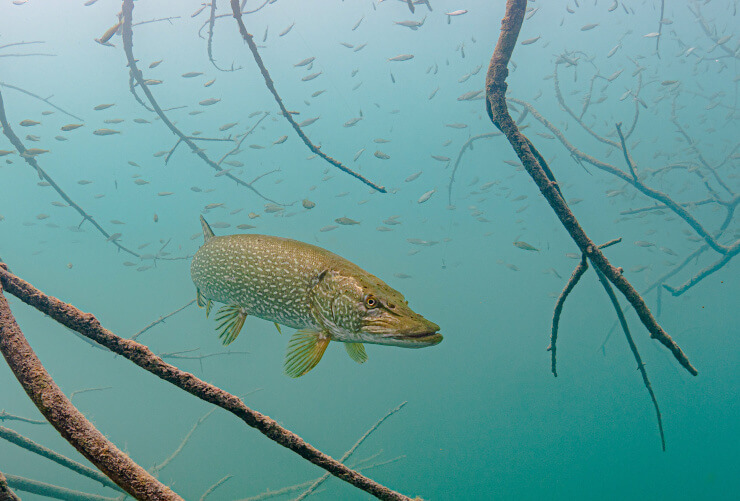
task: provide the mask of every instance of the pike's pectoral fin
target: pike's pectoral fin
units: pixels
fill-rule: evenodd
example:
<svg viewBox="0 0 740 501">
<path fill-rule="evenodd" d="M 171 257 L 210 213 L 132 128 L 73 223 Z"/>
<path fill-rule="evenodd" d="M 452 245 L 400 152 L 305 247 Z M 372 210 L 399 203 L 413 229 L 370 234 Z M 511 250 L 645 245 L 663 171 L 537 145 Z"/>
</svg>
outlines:
<svg viewBox="0 0 740 501">
<path fill-rule="evenodd" d="M 356 362 L 361 364 L 367 361 L 368 359 L 363 343 L 345 343 L 345 348 L 350 358 Z"/>
<path fill-rule="evenodd" d="M 216 329 L 224 346 L 229 345 L 237 338 L 247 316 L 247 313 L 238 305 L 225 305 L 219 309 L 215 318 L 217 322 L 220 322 Z"/>
<path fill-rule="evenodd" d="M 284 366 L 284 370 L 285 374 L 291 377 L 296 378 L 306 374 L 318 364 L 322 357 L 330 341 L 329 337 L 319 331 L 307 329 L 303 329 L 294 333 L 288 344 Z"/>
</svg>

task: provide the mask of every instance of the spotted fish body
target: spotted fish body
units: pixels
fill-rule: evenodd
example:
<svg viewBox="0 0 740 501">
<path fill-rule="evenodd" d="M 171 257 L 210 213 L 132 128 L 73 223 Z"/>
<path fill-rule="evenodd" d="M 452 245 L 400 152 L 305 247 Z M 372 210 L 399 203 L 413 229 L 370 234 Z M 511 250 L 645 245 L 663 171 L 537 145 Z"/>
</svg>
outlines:
<svg viewBox="0 0 740 501">
<path fill-rule="evenodd" d="M 191 277 L 197 289 L 199 306 L 206 306 L 208 313 L 212 301 L 226 304 L 216 317 L 224 344 L 232 342 L 238 336 L 247 314 L 300 330 L 290 340 L 285 372 L 296 377 L 306 373 L 318 363 L 329 341 L 344 342 L 350 357 L 362 363 L 367 359 L 362 343 L 415 347 L 429 346 L 441 342 L 439 327 L 411 310 L 402 294 L 353 263 L 325 249 L 295 240 L 265 235 L 245 234 L 214 236 L 206 221 L 201 217 L 205 241 L 194 257 L 191 266 Z"/>
</svg>

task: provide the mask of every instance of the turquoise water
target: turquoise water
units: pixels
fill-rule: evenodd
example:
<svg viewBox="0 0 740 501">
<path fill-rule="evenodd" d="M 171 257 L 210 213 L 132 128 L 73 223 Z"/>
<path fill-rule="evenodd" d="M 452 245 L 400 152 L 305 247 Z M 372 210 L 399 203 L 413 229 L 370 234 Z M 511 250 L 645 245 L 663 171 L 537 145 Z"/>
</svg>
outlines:
<svg viewBox="0 0 740 501">
<path fill-rule="evenodd" d="M 109 48 L 93 42 L 117 21 L 118 2 L 31 2 L 0 5 L 0 44 L 45 41 L 0 49 L 2 54 L 47 53 L 55 56 L 0 57 L 0 80 L 42 96 L 84 122 L 10 88 L 0 87 L 10 125 L 26 146 L 51 150 L 37 157 L 40 166 L 120 243 L 140 253 L 192 256 L 202 242 L 198 215 L 203 214 L 220 234 L 248 231 L 293 238 L 324 247 L 362 266 L 404 293 L 413 309 L 441 326 L 444 342 L 421 350 L 368 345 L 369 361 L 359 366 L 334 344 L 314 371 L 296 380 L 282 374 L 282 363 L 291 328 L 278 335 L 272 323 L 249 317 L 229 355 L 168 361 L 234 394 L 250 405 L 337 459 L 388 410 L 408 402 L 365 441 L 348 462 L 384 463 L 364 473 L 396 491 L 426 499 L 736 499 L 739 489 L 737 265 L 733 261 L 677 298 L 664 293 L 659 321 L 687 353 L 700 375 L 690 377 L 629 311 L 630 326 L 663 413 L 667 450 L 662 452 L 653 408 L 621 331 L 611 331 L 616 316 L 593 271 L 587 273 L 564 307 L 558 345 L 558 379 L 551 376 L 548 347 L 553 306 L 578 260 L 565 254 L 579 252 L 502 137 L 477 140 L 460 162 L 449 208 L 447 190 L 455 158 L 470 136 L 493 131 L 482 100 L 457 101 L 463 93 L 481 90 L 504 10 L 503 2 L 432 0 L 433 12 L 418 4 L 413 15 L 403 2 L 279 0 L 244 18 L 281 96 L 298 121 L 321 117 L 304 130 L 327 153 L 390 191 L 381 195 L 311 154 L 279 112 L 232 17 L 217 19 L 212 51 L 224 73 L 209 63 L 205 40 L 197 36 L 210 11 L 191 17 L 201 3 L 136 1 L 134 22 L 174 16 L 179 18 L 134 27 L 134 53 L 146 78 L 164 81 L 150 90 L 168 115 L 184 133 L 223 138 L 243 133 L 268 114 L 244 143 L 231 173 L 247 181 L 278 168 L 253 185 L 265 196 L 287 206 L 278 213 L 265 212 L 265 200 L 214 171 L 181 144 L 167 164 L 154 154 L 174 147 L 174 134 L 131 96 L 121 37 L 115 34 Z M 593 74 L 618 77 L 595 80 L 591 104 L 583 121 L 597 133 L 616 141 L 615 122 L 630 126 L 637 106 L 640 120 L 627 142 L 640 173 L 675 163 L 699 167 L 723 201 L 732 199 L 698 158 L 697 150 L 733 192 L 738 190 L 736 2 L 715 0 L 700 8 L 716 38 L 732 37 L 715 47 L 684 2 L 666 2 L 658 59 L 651 34 L 659 29 L 660 2 L 626 1 L 610 12 L 611 1 L 580 3 L 528 2 L 536 12 L 524 23 L 519 41 L 542 37 L 514 51 L 509 96 L 531 103 L 581 151 L 626 171 L 621 151 L 595 140 L 558 106 L 551 76 L 561 53 L 571 61 L 557 65 L 564 99 L 579 114 Z M 155 260 L 129 257 L 86 223 L 70 208 L 50 205 L 61 200 L 15 152 L 0 159 L 0 256 L 17 274 L 44 291 L 91 313 L 124 338 L 195 298 L 187 260 Z M 89 388 L 107 388 L 73 395 L 73 403 L 111 440 L 146 469 L 164 461 L 211 406 L 150 375 L 124 359 L 92 347 L 14 298 L 12 311 L 41 361 L 67 395 Z M 701 245 L 685 222 L 669 212 L 629 218 L 619 213 L 654 203 L 610 174 L 576 163 L 558 140 L 530 115 L 524 130 L 549 163 L 582 226 L 595 242 L 624 238 L 605 254 L 641 292 Z M 185 448 L 157 476 L 185 499 L 197 499 L 219 479 L 232 474 L 208 499 L 241 499 L 319 478 L 324 472 L 219 409 L 197 428 Z M 207 355 L 225 353 L 205 312 L 192 305 L 137 339 L 159 354 Z M 111 498 L 115 492 L 4 441 L 0 443 L 0 471 Z M 682 203 L 708 198 L 707 189 L 693 172 L 675 168 L 644 181 Z M 0 408 L 13 415 L 42 419 L 5 364 L 0 364 Z M 86 461 L 50 427 L 4 420 L 1 424 L 79 461 Z M 318 499 L 365 499 L 370 496 L 332 477 L 312 496 Z M 710 232 L 721 225 L 725 210 L 715 203 L 689 209 Z M 710 250 L 665 283 L 676 287 L 720 257 Z M 215 162 L 234 147 L 232 142 L 197 142 Z M 693 151 L 670 120 L 674 101 L 676 117 L 697 146 Z M 728 246 L 739 237 L 735 221 L 719 240 Z M 418 31 L 393 24 L 425 18 Z M 106 127 L 122 133 L 99 137 L 91 131 Z M 336 225 L 340 216 L 360 221 L 360 225 Z M 639 67 L 643 67 L 639 103 L 635 103 Z M 540 251 L 518 249 L 512 242 L 525 241 Z M 85 123 L 81 129 L 59 132 L 69 123 Z M 293 64 L 315 56 L 312 69 Z M 410 61 L 387 61 L 400 54 L 415 55 Z M 655 313 L 655 290 L 644 297 Z M 228 14 L 228 2 L 219 1 L 217 14 Z M 197 104 L 211 97 L 222 101 L 208 107 Z M 300 205 L 305 197 L 317 205 L 309 211 Z M 30 128 L 18 125 L 26 119 L 42 122 Z M 437 190 L 427 202 L 416 202 L 429 190 Z M 0 150 L 15 150 L 3 135 Z M 449 18 L 444 13 L 460 9 L 470 12 Z M 408 238 L 438 243 L 414 246 Z M 382 223 L 397 214 L 398 226 Z M 42 498 L 19 491 L 24 500 Z M 342 124 L 362 115 L 352 128 Z"/>
</svg>

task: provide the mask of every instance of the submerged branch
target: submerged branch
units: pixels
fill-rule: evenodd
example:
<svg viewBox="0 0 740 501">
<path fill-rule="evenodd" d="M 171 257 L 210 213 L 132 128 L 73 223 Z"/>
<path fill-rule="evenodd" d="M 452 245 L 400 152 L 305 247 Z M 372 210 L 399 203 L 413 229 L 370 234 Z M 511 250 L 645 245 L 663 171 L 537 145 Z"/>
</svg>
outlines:
<svg viewBox="0 0 740 501">
<path fill-rule="evenodd" d="M 489 67 L 486 80 L 487 110 L 492 122 L 504 133 L 526 169 L 580 250 L 588 256 L 592 264 L 600 270 L 620 291 L 632 305 L 646 329 L 650 332 L 651 337 L 658 340 L 671 351 L 678 362 L 693 376 L 698 373 L 682 350 L 657 322 L 643 299 L 628 280 L 622 275 L 621 270 L 612 265 L 586 234 L 558 191 L 557 184 L 549 178 L 540 162 L 531 149 L 529 141 L 521 133 L 508 112 L 505 98 L 507 86 L 506 79 L 508 72 L 507 65 L 515 46 L 525 13 L 526 0 L 508 0 L 500 36 Z"/>
<path fill-rule="evenodd" d="M 42 98 L 41 96 L 37 95 L 19 87 L 2 82 L 0 82 L 0 86 L 15 90 L 35 98 L 47 104 L 57 110 L 81 122 L 85 120 L 81 118 L 68 112 L 56 105 L 50 102 L 51 97 L 47 98 Z"/>
<path fill-rule="evenodd" d="M 182 500 L 179 496 L 159 482 L 113 444 L 84 417 L 73 405 L 62 392 L 42 365 L 17 324 L 3 293 L 5 291 L 13 293 L 16 285 L 5 279 L 14 276 L 8 272 L 5 264 L 0 264 L 0 340 L 0 349 L 6 361 L 21 385 L 34 403 L 46 418 L 68 442 L 107 476 L 128 493 L 139 499 L 155 499 L 165 501 Z M 43 295 L 34 295 L 32 291 L 26 300 L 46 301 L 50 302 L 59 301 Z"/>
<path fill-rule="evenodd" d="M 380 499 L 389 500 L 409 500 L 409 498 L 374 481 L 349 468 L 305 442 L 302 438 L 279 425 L 276 421 L 246 406 L 242 400 L 227 392 L 171 365 L 166 363 L 145 346 L 134 341 L 122 338 L 105 329 L 93 315 L 84 313 L 75 307 L 45 294 L 28 283 L 9 272 L 4 264 L 0 264 L 0 282 L 7 291 L 26 303 L 49 316 L 54 320 L 104 346 L 158 377 L 203 400 L 229 411 L 248 425 L 280 445 L 289 449 L 314 464 L 324 469 L 339 478 Z"/>
<path fill-rule="evenodd" d="M 107 477 L 101 473 L 41 445 L 11 429 L 0 426 L 0 438 L 20 447 L 50 460 L 72 471 L 101 483 L 103 485 L 114 489 L 118 491 L 123 492 L 118 486 Z"/>
<path fill-rule="evenodd" d="M 136 60 L 133 54 L 133 32 L 132 28 L 133 0 L 124 0 L 122 10 L 123 16 L 122 31 L 123 45 L 132 78 L 136 81 L 152 107 L 153 111 L 157 114 L 170 131 L 184 143 L 200 158 L 210 167 L 219 173 L 224 172 L 224 176 L 234 181 L 239 185 L 248 189 L 264 200 L 275 203 L 277 202 L 267 197 L 248 183 L 226 171 L 214 162 L 187 136 L 178 129 L 168 118 L 155 99 L 136 64 Z M 132 92 L 136 98 L 132 84 L 131 87 Z"/>
</svg>

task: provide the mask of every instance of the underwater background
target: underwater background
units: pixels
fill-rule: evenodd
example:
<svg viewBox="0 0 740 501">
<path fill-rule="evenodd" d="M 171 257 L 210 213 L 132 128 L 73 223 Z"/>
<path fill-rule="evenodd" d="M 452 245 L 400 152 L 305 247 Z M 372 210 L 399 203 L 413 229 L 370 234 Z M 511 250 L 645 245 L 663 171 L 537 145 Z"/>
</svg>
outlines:
<svg viewBox="0 0 740 501">
<path fill-rule="evenodd" d="M 192 256 L 203 242 L 198 216 L 202 213 L 218 235 L 249 232 L 286 237 L 318 245 L 349 259 L 404 293 L 413 309 L 441 326 L 442 344 L 419 350 L 367 345 L 368 361 L 360 366 L 332 345 L 317 368 L 297 380 L 282 374 L 285 347 L 292 331 L 250 316 L 236 342 L 224 349 L 216 336 L 214 319 L 193 304 L 137 338 L 158 354 L 222 355 L 165 360 L 243 399 L 336 459 L 392 407 L 409 402 L 366 439 L 347 464 L 379 464 L 364 474 L 397 491 L 426 499 L 737 499 L 740 492 L 738 276 L 734 260 L 677 298 L 663 291 L 659 322 L 688 355 L 700 374 L 693 378 L 648 333 L 630 309 L 627 317 L 661 407 L 667 448 L 662 452 L 653 408 L 622 332 L 614 329 L 615 313 L 591 269 L 565 303 L 558 341 L 558 378 L 551 376 L 549 346 L 553 305 L 579 259 L 578 250 L 502 136 L 478 140 L 461 158 L 448 201 L 448 186 L 457 155 L 469 137 L 496 130 L 486 115 L 484 99 L 458 100 L 465 93 L 482 89 L 504 10 L 504 1 L 439 0 L 410 9 L 403 1 L 279 0 L 244 18 L 280 95 L 298 122 L 320 116 L 304 132 L 326 153 L 390 191 L 381 194 L 310 154 L 277 108 L 224 0 L 219 1 L 212 43 L 218 71 L 207 58 L 209 7 L 197 1 L 135 1 L 134 22 L 170 17 L 175 19 L 134 26 L 133 51 L 146 78 L 162 80 L 151 91 L 168 116 L 184 133 L 221 138 L 243 134 L 263 119 L 243 144 L 231 173 L 248 181 L 271 170 L 253 186 L 283 210 L 216 172 L 181 144 L 166 164 L 160 154 L 176 145 L 173 133 L 133 98 L 120 34 L 107 47 L 93 41 L 116 23 L 120 2 L 3 1 L 0 5 L 0 45 L 40 40 L 45 43 L 0 48 L 0 54 L 46 53 L 54 56 L 0 57 L 0 81 L 40 95 L 84 122 L 12 88 L 0 86 L 8 120 L 27 148 L 49 149 L 36 160 L 61 188 L 125 246 L 153 256 L 140 260 L 120 251 L 71 208 L 51 205 L 61 198 L 15 152 L 0 158 L 0 256 L 13 272 L 46 292 L 91 313 L 115 333 L 125 338 L 196 298 L 187 260 L 152 259 Z M 666 2 L 660 37 L 652 36 L 661 23 L 660 1 L 532 1 L 509 67 L 509 96 L 529 102 L 581 151 L 626 170 L 621 151 L 596 140 L 559 106 L 551 76 L 557 64 L 563 99 L 579 113 L 594 74 L 615 78 L 594 81 L 593 101 L 582 120 L 596 132 L 616 141 L 615 122 L 631 125 L 637 108 L 640 119 L 627 142 L 639 171 L 680 163 L 700 165 L 697 150 L 734 193 L 738 188 L 738 1 Z M 49 373 L 98 429 L 146 469 L 164 461 L 211 407 L 104 349 L 97 349 L 12 297 L 13 314 Z M 654 204 L 618 178 L 577 161 L 531 114 L 523 130 L 546 158 L 578 220 L 595 243 L 624 239 L 604 253 L 641 292 L 701 245 L 684 221 L 667 211 L 626 216 L 620 212 Z M 325 472 L 218 409 L 198 426 L 180 453 L 157 476 L 185 499 L 197 499 L 219 479 L 232 474 L 208 499 L 241 499 L 319 478 Z M 0 471 L 111 498 L 118 493 L 1 440 Z M 681 203 L 707 198 L 707 188 L 685 168 L 668 170 L 644 180 Z M 0 410 L 32 419 L 43 419 L 3 362 L 0 366 Z M 52 427 L 5 420 L 1 424 L 61 453 L 86 462 Z M 368 499 L 369 495 L 332 477 L 312 496 L 318 499 Z M 718 203 L 689 208 L 709 231 L 718 229 L 726 213 Z M 676 287 L 719 258 L 711 249 L 665 283 Z M 197 142 L 215 162 L 235 146 L 233 142 Z M 733 221 L 720 241 L 728 245 L 739 237 Z M 695 149 L 677 132 L 672 113 L 692 138 Z M 104 137 L 91 133 L 103 127 L 121 132 Z M 416 30 L 395 23 L 424 20 Z M 655 289 L 644 297 L 655 313 Z M 59 132 L 69 123 L 85 123 L 75 131 Z M 705 34 L 695 13 L 700 13 L 712 33 Z M 42 123 L 26 128 L 18 124 L 28 118 Z M 1 135 L 0 150 L 15 150 Z M 293 65 L 314 56 L 313 67 Z M 18 491 L 25 501 L 43 498 Z M 336 224 L 344 216 L 361 224 Z M 526 241 L 536 252 L 511 244 Z M 405 53 L 414 59 L 388 61 Z M 292 499 L 300 490 L 274 499 Z"/>
</svg>

